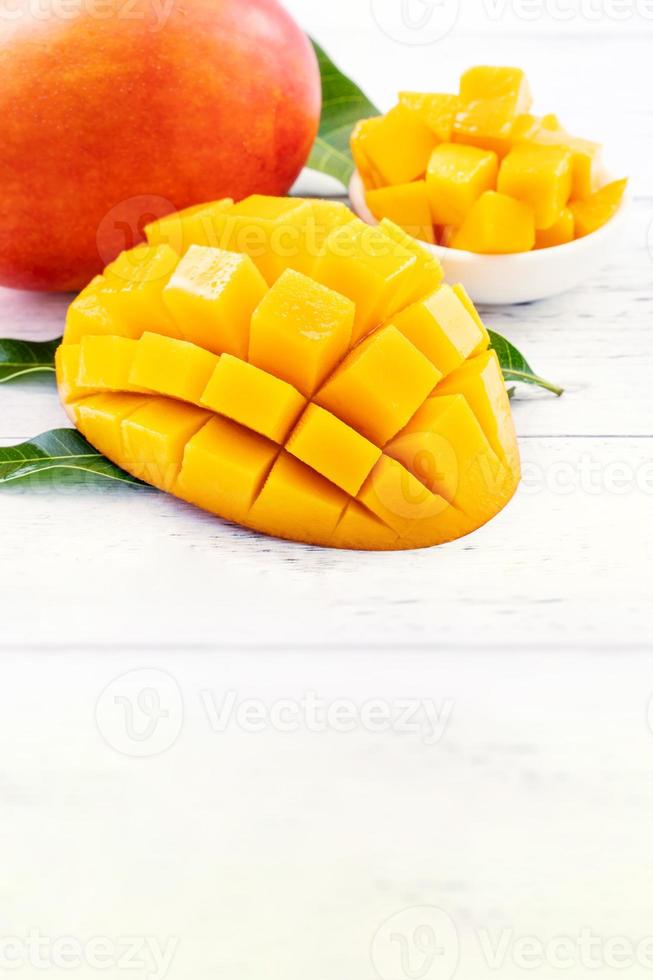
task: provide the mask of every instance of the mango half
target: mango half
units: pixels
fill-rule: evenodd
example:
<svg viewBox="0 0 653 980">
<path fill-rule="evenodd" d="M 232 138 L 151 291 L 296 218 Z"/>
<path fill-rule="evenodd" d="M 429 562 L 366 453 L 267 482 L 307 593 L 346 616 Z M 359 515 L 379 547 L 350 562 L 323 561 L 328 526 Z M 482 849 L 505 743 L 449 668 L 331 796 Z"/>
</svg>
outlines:
<svg viewBox="0 0 653 980">
<path fill-rule="evenodd" d="M 374 551 L 428 547 L 466 535 L 492 518 L 512 497 L 520 478 L 519 454 L 504 380 L 484 326 L 463 288 L 444 284 L 441 267 L 417 242 L 388 220 L 372 229 L 342 205 L 321 201 L 253 197 L 237 204 L 219 202 L 173 215 L 147 228 L 148 243 L 123 253 L 71 303 L 57 360 L 58 389 L 69 417 L 94 447 L 136 477 L 225 519 L 273 536 L 324 546 Z"/>
</svg>

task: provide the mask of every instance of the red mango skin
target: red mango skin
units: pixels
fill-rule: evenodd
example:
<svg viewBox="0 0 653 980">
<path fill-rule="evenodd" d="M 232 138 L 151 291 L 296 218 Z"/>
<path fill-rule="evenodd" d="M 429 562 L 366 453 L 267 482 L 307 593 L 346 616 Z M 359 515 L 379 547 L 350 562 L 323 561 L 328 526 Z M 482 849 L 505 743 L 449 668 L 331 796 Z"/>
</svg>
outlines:
<svg viewBox="0 0 653 980">
<path fill-rule="evenodd" d="M 283 196 L 290 188 L 309 155 L 319 125 L 321 93 L 318 65 L 310 41 L 276 0 L 76 0 L 53 0 L 48 12 L 43 1 L 23 0 L 24 8 L 0 19 L 0 285 L 26 289 L 65 291 L 80 289 L 123 249 L 142 241 L 144 224 L 171 211 L 225 197 L 242 198 L 254 193 Z"/>
</svg>

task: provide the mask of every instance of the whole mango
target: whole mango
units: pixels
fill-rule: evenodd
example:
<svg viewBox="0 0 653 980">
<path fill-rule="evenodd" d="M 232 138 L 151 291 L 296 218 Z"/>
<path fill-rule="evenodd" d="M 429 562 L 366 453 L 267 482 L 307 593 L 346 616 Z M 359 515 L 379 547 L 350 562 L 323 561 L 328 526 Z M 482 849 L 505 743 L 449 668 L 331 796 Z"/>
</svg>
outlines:
<svg viewBox="0 0 653 980">
<path fill-rule="evenodd" d="M 320 78 L 315 54 L 306 36 L 275 0 L 22 0 L 3 7 L 0 19 L 0 115 L 3 125 L 0 159 L 0 284 L 19 288 L 65 291 L 81 288 L 121 251 L 142 242 L 144 224 L 180 208 L 219 198 L 241 199 L 254 192 L 277 195 L 286 193 L 304 165 L 316 135 L 321 107 Z"/>
</svg>

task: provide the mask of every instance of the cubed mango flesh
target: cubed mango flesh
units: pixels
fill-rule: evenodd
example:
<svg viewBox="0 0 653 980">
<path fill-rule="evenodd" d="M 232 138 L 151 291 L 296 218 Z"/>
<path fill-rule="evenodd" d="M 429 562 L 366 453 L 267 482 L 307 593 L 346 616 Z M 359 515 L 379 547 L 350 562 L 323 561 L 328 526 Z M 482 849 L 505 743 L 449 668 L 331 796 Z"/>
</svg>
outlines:
<svg viewBox="0 0 653 980">
<path fill-rule="evenodd" d="M 438 140 L 434 133 L 418 114 L 399 103 L 383 117 L 380 123 L 370 130 L 365 141 L 365 151 L 372 168 L 379 173 L 385 184 L 403 184 L 422 177 L 425 173 L 430 155 Z"/>
<path fill-rule="evenodd" d="M 432 216 L 434 224 L 460 226 L 474 203 L 482 193 L 493 188 L 496 184 L 498 165 L 498 158 L 494 152 L 471 146 L 451 144 L 442 144 L 435 149 L 430 157 L 426 179 Z"/>
<path fill-rule="evenodd" d="M 420 119 L 434 134 L 439 142 L 450 142 L 455 117 L 460 107 L 460 101 L 457 95 L 438 93 L 421 93 L 408 91 L 399 93 L 400 104 L 415 113 Z"/>
<path fill-rule="evenodd" d="M 575 236 L 575 223 L 573 213 L 569 207 L 564 208 L 556 222 L 547 229 L 538 230 L 535 235 L 535 248 L 537 249 L 553 247 L 571 242 Z"/>
<path fill-rule="evenodd" d="M 366 191 L 366 202 L 373 215 L 380 221 L 385 218 L 393 221 L 414 238 L 433 244 L 435 240 L 434 230 L 426 184 L 423 179 L 406 184 Z"/>
<path fill-rule="evenodd" d="M 551 227 L 558 219 L 561 212 L 568 202 L 571 194 L 572 180 L 572 154 L 566 147 L 524 143 L 514 147 L 502 162 L 499 172 L 497 186 L 500 193 L 527 204 L 533 209 L 535 228 L 539 230 Z"/>
<path fill-rule="evenodd" d="M 461 77 L 459 92 L 461 101 L 468 103 L 481 100 L 496 99 L 505 100 L 510 106 L 514 114 L 527 113 L 531 106 L 532 98 L 529 83 L 523 70 L 515 67 L 489 66 L 475 66 L 465 71 Z"/>
<path fill-rule="evenodd" d="M 302 202 L 304 221 L 296 225 L 294 210 L 288 222 L 302 253 L 285 254 L 283 271 L 268 285 L 247 248 L 236 252 L 194 243 L 175 251 L 167 240 L 125 252 L 72 303 L 63 344 L 56 354 L 57 381 L 66 412 L 94 447 L 135 476 L 190 503 L 256 531 L 323 546 L 375 550 L 423 547 L 460 537 L 481 525 L 505 505 L 519 481 L 519 458 L 506 390 L 488 334 L 463 288 L 443 285 L 441 265 L 413 238 L 389 219 L 372 229 L 332 202 Z M 288 202 L 258 198 L 243 203 L 239 214 L 282 227 Z M 214 212 L 209 204 L 179 219 L 183 222 Z M 175 222 L 164 218 L 150 234 L 162 236 Z M 147 296 L 152 304 L 152 323 L 147 326 Z M 232 211 L 216 207 L 217 222 Z M 150 280 L 148 270 L 166 271 Z"/>
<path fill-rule="evenodd" d="M 446 376 L 463 364 L 483 342 L 483 333 L 459 297 L 449 285 L 444 284 L 426 298 L 398 313 L 392 319 L 392 324 L 419 350 L 428 358 L 442 376 Z"/>
<path fill-rule="evenodd" d="M 512 253 L 530 251 L 535 243 L 535 228 L 533 207 L 505 194 L 487 190 L 473 205 L 459 229 L 453 234 L 450 245 L 451 248 L 491 254 Z"/>
<path fill-rule="evenodd" d="M 574 218 L 576 237 L 583 237 L 596 231 L 613 218 L 620 206 L 628 183 L 627 179 L 622 179 L 606 185 L 584 200 L 572 202 L 570 208 Z"/>
<path fill-rule="evenodd" d="M 242 357 L 247 357 L 250 320 L 254 309 L 266 295 L 267 284 L 249 256 L 219 249 L 191 246 L 179 263 L 164 290 L 163 298 L 183 338 L 217 354 L 225 352 Z"/>
<path fill-rule="evenodd" d="M 275 373 L 307 397 L 311 397 L 342 358 L 350 346 L 355 313 L 355 306 L 348 298 L 293 270 L 287 270 L 269 290 L 252 314 L 248 361 L 265 371 Z"/>
<path fill-rule="evenodd" d="M 211 203 L 198 205 L 168 215 L 149 224 L 144 229 L 149 244 L 154 246 L 165 244 L 172 248 L 181 257 L 191 245 L 218 247 L 222 226 L 217 220 L 218 216 L 231 209 L 234 203 L 232 199 L 228 198 Z"/>
</svg>

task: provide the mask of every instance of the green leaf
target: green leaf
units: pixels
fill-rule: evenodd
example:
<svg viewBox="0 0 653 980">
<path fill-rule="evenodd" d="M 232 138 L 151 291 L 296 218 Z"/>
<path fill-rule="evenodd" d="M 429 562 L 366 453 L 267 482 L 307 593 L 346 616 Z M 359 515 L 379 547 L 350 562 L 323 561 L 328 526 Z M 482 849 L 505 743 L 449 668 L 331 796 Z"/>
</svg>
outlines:
<svg viewBox="0 0 653 980">
<path fill-rule="evenodd" d="M 559 397 L 563 394 L 564 389 L 559 387 L 535 374 L 527 361 L 517 348 L 500 335 L 492 331 L 488 331 L 491 342 L 491 347 L 496 351 L 506 382 L 520 382 L 537 386 L 553 393 Z"/>
<path fill-rule="evenodd" d="M 335 178 L 347 187 L 355 169 L 349 146 L 349 139 L 354 126 L 360 119 L 378 115 L 379 111 L 356 84 L 338 69 L 319 45 L 313 42 L 318 59 L 322 82 L 323 107 L 319 132 L 307 165 L 311 169 L 325 173 Z"/>
<path fill-rule="evenodd" d="M 145 487 L 145 485 L 120 469 L 94 449 L 76 430 L 61 428 L 44 433 L 27 442 L 12 447 L 0 447 L 0 488 L 25 486 L 31 488 L 37 487 L 55 489 L 64 486 L 106 487 L 128 485 Z"/>
<path fill-rule="evenodd" d="M 54 375 L 54 354 L 61 341 L 61 338 L 49 341 L 40 342 L 10 339 L 0 339 L 0 384 L 18 379 L 23 379 L 33 376 L 47 374 Z"/>
</svg>

